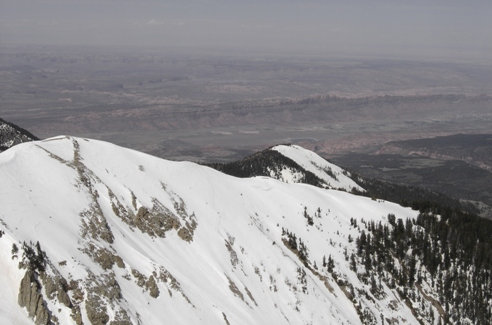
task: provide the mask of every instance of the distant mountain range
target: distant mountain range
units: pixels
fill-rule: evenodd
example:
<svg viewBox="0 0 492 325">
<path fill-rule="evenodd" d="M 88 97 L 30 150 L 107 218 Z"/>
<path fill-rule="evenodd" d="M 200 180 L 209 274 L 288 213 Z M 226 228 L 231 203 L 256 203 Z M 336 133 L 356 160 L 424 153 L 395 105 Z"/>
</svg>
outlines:
<svg viewBox="0 0 492 325">
<path fill-rule="evenodd" d="M 0 154 L 0 269 L 2 281 L 0 292 L 0 324 L 374 324 L 488 324 L 492 318 L 492 257 L 491 222 L 462 211 L 427 201 L 412 202 L 413 209 L 375 197 L 365 186 L 370 184 L 300 146 L 278 145 L 236 163 L 212 166 L 219 170 L 189 162 L 168 161 L 101 141 L 65 136 L 19 144 Z"/>
<path fill-rule="evenodd" d="M 334 162 L 343 166 L 363 177 L 395 184 L 424 188 L 428 191 L 441 193 L 474 207 L 477 213 L 492 220 L 492 134 L 457 134 L 448 136 L 401 141 L 394 141 L 386 143 L 376 150 L 368 153 L 354 153 L 333 157 Z"/>
<path fill-rule="evenodd" d="M 456 134 L 454 135 L 431 138 L 389 142 L 382 147 L 378 152 L 380 154 L 398 154 L 410 156 L 420 156 L 445 160 L 460 160 L 472 165 L 491 171 L 492 171 L 492 134 Z"/>
</svg>

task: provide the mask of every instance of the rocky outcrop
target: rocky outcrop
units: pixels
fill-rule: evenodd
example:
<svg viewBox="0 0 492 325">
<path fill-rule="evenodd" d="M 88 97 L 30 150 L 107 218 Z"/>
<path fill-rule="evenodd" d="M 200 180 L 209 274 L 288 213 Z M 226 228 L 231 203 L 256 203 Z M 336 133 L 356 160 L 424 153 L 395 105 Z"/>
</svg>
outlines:
<svg viewBox="0 0 492 325">
<path fill-rule="evenodd" d="M 91 324 L 98 325 L 103 325 L 108 323 L 110 318 L 107 312 L 107 309 L 103 301 L 99 296 L 95 295 L 89 295 L 85 305 L 86 307 L 87 316 Z"/>
<path fill-rule="evenodd" d="M 67 281 L 63 277 L 59 276 L 50 276 L 43 272 L 40 276 L 46 294 L 48 299 L 52 300 L 56 297 L 58 301 L 70 309 L 73 306 L 70 298 L 67 292 L 68 286 Z"/>
<path fill-rule="evenodd" d="M 32 270 L 28 269 L 25 274 L 21 281 L 18 298 L 18 302 L 21 307 L 25 307 L 28 312 L 30 317 L 34 319 L 36 325 L 46 325 L 50 324 L 50 312 L 47 307 L 47 305 L 40 291 L 41 287 L 39 283 L 36 278 L 35 274 Z"/>
<path fill-rule="evenodd" d="M 83 249 L 83 251 L 102 267 L 105 271 L 110 269 L 114 266 L 112 265 L 116 265 L 120 268 L 124 268 L 125 265 L 121 257 L 112 253 L 109 249 L 96 247 L 93 243 L 89 243 L 86 248 Z"/>
<path fill-rule="evenodd" d="M 180 225 L 179 220 L 170 213 L 163 213 L 159 211 L 154 210 L 150 211 L 144 207 L 140 207 L 135 217 L 135 224 L 141 231 L 150 235 L 163 238 L 166 232 L 172 229 L 178 229 Z"/>
<path fill-rule="evenodd" d="M 192 222 L 186 222 L 184 226 L 179 229 L 177 233 L 180 238 L 185 241 L 190 242 L 194 239 L 193 238 L 194 230 L 196 229 L 197 225 L 196 221 L 194 219 L 190 221 Z"/>
<path fill-rule="evenodd" d="M 145 284 L 147 290 L 148 290 L 151 297 L 156 298 L 159 296 L 159 290 L 156 283 L 154 276 L 151 275 Z"/>
<path fill-rule="evenodd" d="M 115 273 L 108 273 L 97 276 L 94 274 L 90 274 L 84 286 L 86 288 L 87 296 L 85 300 L 86 314 L 91 324 L 98 324 L 100 325 L 109 323 L 111 319 L 110 314 L 118 315 L 116 321 L 121 321 L 130 322 L 127 312 L 123 309 L 117 307 L 117 303 L 122 297 L 121 289 L 115 277 Z"/>
</svg>

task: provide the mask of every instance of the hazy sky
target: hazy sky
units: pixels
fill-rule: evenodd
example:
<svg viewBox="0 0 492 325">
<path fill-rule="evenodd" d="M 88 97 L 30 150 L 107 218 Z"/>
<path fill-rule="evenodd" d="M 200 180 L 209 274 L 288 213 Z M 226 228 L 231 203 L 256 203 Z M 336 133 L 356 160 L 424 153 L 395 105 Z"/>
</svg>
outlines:
<svg viewBox="0 0 492 325">
<path fill-rule="evenodd" d="M 343 1 L 299 0 L 75 0 L 0 0 L 0 44 L 63 44 L 144 46 L 176 48 L 199 48 L 208 50 L 249 51 L 325 55 L 347 54 L 360 55 L 380 55 L 400 57 L 456 58 L 474 61 L 492 61 L 492 0 L 347 0 Z"/>
</svg>

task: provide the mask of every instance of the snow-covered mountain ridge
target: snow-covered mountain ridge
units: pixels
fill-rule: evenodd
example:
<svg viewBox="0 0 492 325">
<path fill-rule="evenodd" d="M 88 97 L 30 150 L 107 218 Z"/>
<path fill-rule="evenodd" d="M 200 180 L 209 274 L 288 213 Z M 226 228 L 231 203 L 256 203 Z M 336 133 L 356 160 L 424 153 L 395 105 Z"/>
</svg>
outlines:
<svg viewBox="0 0 492 325">
<path fill-rule="evenodd" d="M 272 149 L 280 153 L 284 156 L 293 160 L 306 171 L 308 171 L 312 173 L 321 180 L 321 186 L 326 188 L 341 189 L 349 191 L 355 190 L 364 191 L 355 181 L 350 178 L 350 173 L 335 165 L 327 161 L 315 153 L 296 145 L 292 145 L 288 146 L 284 145 L 273 146 Z M 293 178 L 296 183 L 295 176 L 284 169 L 282 172 L 282 176 L 281 180 L 289 183 Z"/>
<path fill-rule="evenodd" d="M 416 220 L 418 213 L 393 203 L 356 196 L 346 192 L 303 184 L 290 184 L 267 177 L 237 178 L 194 163 L 168 161 L 99 141 L 63 136 L 42 141 L 20 144 L 0 154 L 0 260 L 3 286 L 0 292 L 0 324 L 104 324 L 284 324 L 437 323 L 442 313 L 435 293 L 425 280 L 419 284 L 423 305 L 437 317 L 427 318 L 427 312 L 416 311 L 420 306 L 398 294 L 398 288 L 380 280 L 376 293 L 362 275 L 365 267 L 358 264 L 356 239 L 371 223 L 390 225 L 395 219 Z M 299 146 L 293 149 L 278 147 L 278 151 L 307 166 L 321 165 Z"/>
<path fill-rule="evenodd" d="M 364 189 L 351 178 L 352 175 L 347 171 L 329 162 L 313 152 L 296 145 L 278 145 L 256 153 L 241 160 L 229 163 L 221 164 L 210 164 L 213 168 L 233 176 L 241 177 L 268 176 L 279 180 L 286 183 L 304 183 L 313 185 L 318 187 L 343 190 L 349 192 L 353 191 L 364 192 Z"/>
</svg>

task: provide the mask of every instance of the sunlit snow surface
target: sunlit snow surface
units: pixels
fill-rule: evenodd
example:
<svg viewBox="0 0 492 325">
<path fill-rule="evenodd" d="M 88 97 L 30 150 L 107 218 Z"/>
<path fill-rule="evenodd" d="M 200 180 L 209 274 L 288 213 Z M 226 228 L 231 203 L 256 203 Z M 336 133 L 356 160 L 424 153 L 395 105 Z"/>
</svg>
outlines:
<svg viewBox="0 0 492 325">
<path fill-rule="evenodd" d="M 0 229 L 6 233 L 0 240 L 0 249 L 2 285 L 0 289 L 0 324 L 23 324 L 28 320 L 26 311 L 17 305 L 17 293 L 24 270 L 17 269 L 18 259 L 11 259 L 12 242 L 39 242 L 54 268 L 67 280 L 81 280 L 82 291 L 87 292 L 89 275 L 113 275 L 121 290 L 121 297 L 114 302 L 102 297 L 111 321 L 119 310 L 124 310 L 134 324 L 226 324 L 226 320 L 231 324 L 359 324 L 360 320 L 353 305 L 330 274 L 320 268 L 318 275 L 308 269 L 282 241 L 282 227 L 300 237 L 308 249 L 310 266 L 322 264 L 323 256 L 332 256 L 335 262 L 335 270 L 341 278 L 363 288 L 344 256 L 345 248 L 350 253 L 355 250 L 355 242 L 349 243 L 348 236 L 355 238 L 360 231 L 350 226 L 351 218 L 386 222 L 389 212 L 401 218 L 416 218 L 417 212 L 392 203 L 374 200 L 331 189 L 322 189 L 302 184 L 289 184 L 265 177 L 246 179 L 235 178 L 194 163 L 168 161 L 99 141 L 63 136 L 46 140 L 18 145 L 0 154 Z M 164 238 L 149 235 L 123 221 L 113 208 L 116 201 L 129 216 L 135 216 L 140 208 L 160 206 L 176 216 L 185 215 L 194 217 L 197 225 L 190 242 L 183 240 L 174 229 L 167 231 Z M 331 187 L 349 189 L 359 187 L 336 167 L 304 148 L 279 146 L 273 148 L 328 182 Z M 374 315 L 417 323 L 410 310 L 386 287 L 387 298 L 373 302 L 361 300 Z M 112 243 L 84 234 L 82 213 L 96 203 L 114 238 Z M 179 290 L 168 282 L 158 281 L 159 297 L 151 297 L 148 290 L 138 285 L 132 268 L 148 278 L 163 268 L 179 282 Z M 108 250 L 123 259 L 124 267 L 113 266 L 105 270 L 83 250 L 89 243 Z M 57 303 L 56 299 L 48 301 L 48 307 L 62 324 L 74 323 L 69 308 Z M 325 177 L 321 171 L 328 166 L 337 177 L 339 183 Z M 302 291 L 299 276 L 300 268 L 306 271 L 306 291 Z M 308 226 L 304 211 L 314 217 L 318 209 L 322 216 L 314 218 L 314 225 Z M 84 323 L 89 323 L 85 310 L 85 300 L 79 303 Z M 83 180 L 77 167 L 84 169 L 87 179 Z M 397 301 L 395 309 L 387 307 L 391 300 Z M 182 225 L 191 219 L 179 219 Z"/>
<path fill-rule="evenodd" d="M 341 189 L 348 191 L 355 189 L 360 191 L 364 191 L 355 181 L 350 178 L 350 174 L 339 167 L 327 161 L 315 153 L 299 146 L 295 145 L 279 145 L 272 148 L 274 150 L 291 159 L 306 170 L 312 173 L 324 182 L 328 188 Z M 295 175 L 291 177 L 283 175 L 286 180 L 295 179 Z"/>
</svg>

